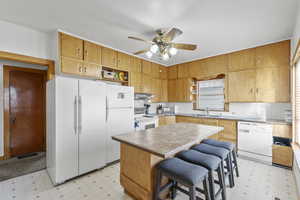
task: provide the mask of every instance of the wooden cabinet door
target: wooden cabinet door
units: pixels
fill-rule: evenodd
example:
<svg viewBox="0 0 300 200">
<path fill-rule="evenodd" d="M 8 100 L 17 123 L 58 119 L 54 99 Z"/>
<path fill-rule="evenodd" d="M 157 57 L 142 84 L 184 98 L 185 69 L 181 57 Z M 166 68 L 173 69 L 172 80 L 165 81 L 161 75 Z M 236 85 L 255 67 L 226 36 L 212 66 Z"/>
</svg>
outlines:
<svg viewBox="0 0 300 200">
<path fill-rule="evenodd" d="M 120 70 L 125 71 L 129 71 L 130 64 L 131 64 L 130 60 L 130 56 L 126 54 L 119 52 L 117 53 L 118 61 L 117 68 Z"/>
<path fill-rule="evenodd" d="M 180 64 L 176 67 L 179 67 L 177 68 L 178 70 L 178 78 L 188 78 L 190 74 L 189 71 L 189 65 L 186 63 L 182 63 L 184 64 Z"/>
<path fill-rule="evenodd" d="M 253 69 L 257 66 L 256 65 L 255 48 L 251 48 L 253 49 L 249 49 L 231 53 L 228 56 L 228 69 L 230 72 L 235 71 L 237 71 L 249 69 Z"/>
<path fill-rule="evenodd" d="M 176 116 L 176 123 L 195 123 L 200 124 L 202 123 L 202 119 L 200 118 L 190 117 L 180 116 Z"/>
<path fill-rule="evenodd" d="M 229 72 L 228 75 L 228 96 L 229 102 L 255 102 L 256 98 L 255 97 L 256 77 L 256 70 L 244 70 L 246 71 L 233 72 Z"/>
<path fill-rule="evenodd" d="M 199 60 L 195 61 L 194 61 L 187 64 L 189 68 L 189 77 L 196 78 L 201 78 L 202 71 L 201 70 L 201 61 Z"/>
<path fill-rule="evenodd" d="M 237 142 L 237 123 L 236 121 L 228 120 L 219 120 L 218 122 L 218 126 L 220 126 L 224 128 L 224 130 L 219 133 L 219 139 L 225 141 L 227 141 L 235 143 Z"/>
<path fill-rule="evenodd" d="M 272 145 L 272 161 L 273 163 L 285 166 L 292 167 L 293 163 L 293 151 L 291 147 L 286 146 Z"/>
<path fill-rule="evenodd" d="M 185 95 L 184 80 L 185 79 L 177 79 L 176 82 L 176 99 L 173 99 L 177 102 L 184 102 Z"/>
<path fill-rule="evenodd" d="M 157 78 L 159 78 L 159 73 L 160 69 L 159 71 L 159 65 L 155 63 L 152 63 L 151 65 L 151 69 L 152 77 Z"/>
<path fill-rule="evenodd" d="M 63 73 L 77 75 L 81 75 L 83 71 L 83 62 L 78 60 L 62 57 L 61 60 L 61 72 Z"/>
<path fill-rule="evenodd" d="M 293 135 L 292 130 L 292 125 L 282 124 L 274 124 L 273 127 L 272 135 L 278 137 L 288 138 L 292 139 Z"/>
<path fill-rule="evenodd" d="M 137 93 L 143 92 L 142 87 L 142 74 L 138 72 L 130 72 L 129 77 L 130 75 L 130 86 L 134 87 L 134 92 Z"/>
<path fill-rule="evenodd" d="M 152 102 L 159 102 L 160 100 L 160 95 L 161 91 L 160 93 L 161 87 L 161 82 L 160 80 L 156 78 L 152 78 L 151 84 L 151 88 L 152 94 L 155 96 L 152 98 Z"/>
<path fill-rule="evenodd" d="M 60 34 L 61 44 L 61 56 L 75 59 L 82 60 L 83 60 L 83 40 L 76 38 L 62 33 Z"/>
<path fill-rule="evenodd" d="M 152 76 L 151 63 L 151 62 L 143 60 L 142 61 L 142 70 L 143 74 L 148 74 L 146 75 Z"/>
<path fill-rule="evenodd" d="M 167 68 L 168 67 L 160 66 L 159 67 L 159 78 L 162 79 L 168 79 Z"/>
<path fill-rule="evenodd" d="M 161 93 L 160 95 L 161 101 L 162 102 L 167 102 L 168 100 L 168 80 L 161 80 L 161 91 L 160 89 Z"/>
<path fill-rule="evenodd" d="M 86 61 L 83 65 L 82 75 L 94 78 L 99 78 L 97 79 L 101 78 L 101 66 L 97 64 L 91 63 L 86 63 Z"/>
<path fill-rule="evenodd" d="M 177 80 L 175 79 L 170 79 L 172 80 L 168 80 L 168 101 L 171 102 L 176 102 L 178 98 L 177 97 Z"/>
<path fill-rule="evenodd" d="M 202 60 L 201 66 L 203 73 L 201 73 L 207 75 L 205 76 L 210 76 L 212 75 L 226 73 L 228 70 L 228 56 L 226 55 L 219 55 L 221 56 L 216 56 L 212 57 Z"/>
<path fill-rule="evenodd" d="M 177 79 L 178 78 L 177 69 L 177 65 L 173 66 L 167 68 L 168 70 L 168 79 Z"/>
<path fill-rule="evenodd" d="M 115 68 L 116 70 L 117 66 L 117 52 L 113 50 L 108 48 L 102 47 L 102 65 L 106 67 Z"/>
<path fill-rule="evenodd" d="M 100 66 L 101 62 L 101 48 L 100 46 L 90 42 L 84 41 L 84 61 L 90 63 L 99 64 Z"/>
<path fill-rule="evenodd" d="M 256 48 L 256 67 L 259 68 L 270 67 L 274 67 L 289 66 L 290 58 L 290 41 L 284 41 L 282 42 L 276 43 L 259 47 Z"/>
<path fill-rule="evenodd" d="M 151 76 L 144 74 L 142 74 L 142 89 L 144 93 L 148 93 L 152 94 L 152 80 Z"/>
<path fill-rule="evenodd" d="M 142 63 L 141 59 L 131 56 L 130 59 L 130 64 L 129 71 L 133 72 L 142 73 Z"/>
</svg>

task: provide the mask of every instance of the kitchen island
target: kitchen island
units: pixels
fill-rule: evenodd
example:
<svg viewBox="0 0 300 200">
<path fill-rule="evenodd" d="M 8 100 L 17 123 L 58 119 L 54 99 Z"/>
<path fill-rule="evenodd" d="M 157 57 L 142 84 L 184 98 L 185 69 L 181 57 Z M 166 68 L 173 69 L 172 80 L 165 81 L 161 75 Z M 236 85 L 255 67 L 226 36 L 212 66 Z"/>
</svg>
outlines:
<svg viewBox="0 0 300 200">
<path fill-rule="evenodd" d="M 121 143 L 120 174 L 120 180 L 125 192 L 134 198 L 140 200 L 152 200 L 153 191 L 154 185 L 155 165 L 162 160 L 166 158 L 172 157 L 177 153 L 183 150 L 188 149 L 202 140 L 211 136 L 223 130 L 222 127 L 204 125 L 188 123 L 177 123 L 172 125 L 162 126 L 157 128 L 134 132 L 124 135 L 114 136 L 113 139 L 118 141 Z"/>
</svg>

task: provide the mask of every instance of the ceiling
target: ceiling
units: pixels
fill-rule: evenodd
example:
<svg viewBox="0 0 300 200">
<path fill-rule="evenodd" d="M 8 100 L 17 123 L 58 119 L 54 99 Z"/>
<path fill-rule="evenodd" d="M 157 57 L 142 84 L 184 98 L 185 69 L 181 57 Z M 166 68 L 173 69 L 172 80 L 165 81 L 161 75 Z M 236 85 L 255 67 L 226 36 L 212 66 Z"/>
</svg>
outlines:
<svg viewBox="0 0 300 200">
<path fill-rule="evenodd" d="M 167 61 L 163 61 L 153 56 L 152 60 L 167 66 L 197 59 L 243 49 L 290 38 L 293 32 L 296 16 L 297 0 L 228 0 L 224 1 L 216 0 L 147 0 L 65 0 L 2 0 L 0 8 L 0 19 L 14 23 L 31 27 L 42 31 L 49 32 L 60 29 L 119 50 L 131 53 L 149 47 L 145 43 L 128 39 L 127 36 L 136 36 L 148 39 L 153 39 L 155 29 L 177 27 L 184 33 L 173 41 L 197 44 L 199 48 L 193 52 L 180 50 L 176 56 Z"/>
</svg>

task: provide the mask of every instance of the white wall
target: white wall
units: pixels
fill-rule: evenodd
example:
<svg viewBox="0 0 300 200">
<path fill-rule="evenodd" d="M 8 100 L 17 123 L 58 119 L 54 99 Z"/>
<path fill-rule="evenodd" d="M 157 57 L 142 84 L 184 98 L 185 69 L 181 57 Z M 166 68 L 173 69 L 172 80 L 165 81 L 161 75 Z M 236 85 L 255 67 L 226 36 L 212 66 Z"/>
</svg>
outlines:
<svg viewBox="0 0 300 200">
<path fill-rule="evenodd" d="M 291 42 L 291 55 L 292 57 L 294 53 L 299 39 L 300 39 L 300 1 L 298 1 L 298 13 L 295 26 L 294 31 L 294 32 Z"/>
<path fill-rule="evenodd" d="M 40 58 L 51 59 L 52 55 L 51 48 L 51 41 L 50 34 L 42 32 L 22 26 L 10 23 L 4 21 L 0 21 L 0 31 L 1 29 L 0 36 L 1 34 L 0 41 L 0 51 L 4 51 Z"/>
</svg>

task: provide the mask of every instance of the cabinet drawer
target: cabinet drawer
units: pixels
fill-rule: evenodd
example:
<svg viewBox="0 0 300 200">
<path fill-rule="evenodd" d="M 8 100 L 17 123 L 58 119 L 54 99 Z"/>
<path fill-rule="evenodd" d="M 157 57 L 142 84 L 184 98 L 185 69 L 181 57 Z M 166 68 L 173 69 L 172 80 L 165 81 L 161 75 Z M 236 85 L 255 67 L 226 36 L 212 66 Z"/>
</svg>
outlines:
<svg viewBox="0 0 300 200">
<path fill-rule="evenodd" d="M 189 117 L 180 116 L 176 116 L 176 121 L 177 123 L 181 122 L 188 123 L 200 123 L 203 121 L 199 118 Z"/>
<path fill-rule="evenodd" d="M 214 126 L 218 126 L 218 120 L 216 119 L 210 119 L 202 118 L 201 120 L 201 124 Z"/>
<path fill-rule="evenodd" d="M 293 155 L 292 148 L 290 147 L 285 146 L 273 145 L 272 148 L 272 161 L 273 163 L 285 166 L 292 167 L 293 159 Z"/>
</svg>

